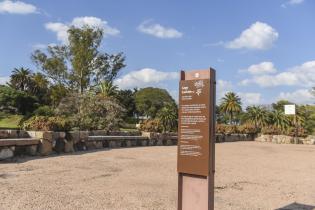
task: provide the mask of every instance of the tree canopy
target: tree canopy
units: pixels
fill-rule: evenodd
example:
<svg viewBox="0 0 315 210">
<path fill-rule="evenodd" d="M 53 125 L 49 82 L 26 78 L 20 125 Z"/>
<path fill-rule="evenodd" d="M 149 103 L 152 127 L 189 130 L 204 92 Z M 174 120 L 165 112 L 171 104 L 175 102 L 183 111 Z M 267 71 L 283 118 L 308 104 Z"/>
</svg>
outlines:
<svg viewBox="0 0 315 210">
<path fill-rule="evenodd" d="M 65 45 L 48 46 L 46 53 L 40 50 L 34 51 L 31 57 L 33 61 L 51 81 L 55 85 L 62 85 L 69 89 L 82 93 L 99 85 L 104 81 L 111 82 L 115 79 L 118 73 L 125 65 L 125 58 L 122 52 L 114 55 L 100 52 L 99 50 L 103 37 L 103 30 L 96 28 L 91 28 L 87 27 L 77 28 L 72 27 L 68 30 L 69 44 Z"/>
<path fill-rule="evenodd" d="M 143 88 L 136 92 L 135 96 L 135 100 L 137 112 L 141 115 L 144 115 L 149 117 L 150 118 L 154 118 L 158 115 L 157 114 L 164 106 L 168 104 L 169 105 L 176 106 L 176 104 L 174 100 L 165 89 L 155 88 L 149 87 L 147 88 Z"/>
</svg>

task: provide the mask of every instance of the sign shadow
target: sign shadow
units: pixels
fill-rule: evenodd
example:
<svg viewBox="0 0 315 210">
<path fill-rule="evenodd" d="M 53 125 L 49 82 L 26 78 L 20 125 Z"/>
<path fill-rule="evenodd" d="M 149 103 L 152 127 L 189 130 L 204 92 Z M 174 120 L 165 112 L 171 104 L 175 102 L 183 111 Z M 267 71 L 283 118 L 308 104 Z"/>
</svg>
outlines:
<svg viewBox="0 0 315 210">
<path fill-rule="evenodd" d="M 296 203 L 297 202 L 290 204 L 286 206 L 285 206 L 274 210 L 315 210 L 315 206 L 308 205 L 304 204 Z"/>
</svg>

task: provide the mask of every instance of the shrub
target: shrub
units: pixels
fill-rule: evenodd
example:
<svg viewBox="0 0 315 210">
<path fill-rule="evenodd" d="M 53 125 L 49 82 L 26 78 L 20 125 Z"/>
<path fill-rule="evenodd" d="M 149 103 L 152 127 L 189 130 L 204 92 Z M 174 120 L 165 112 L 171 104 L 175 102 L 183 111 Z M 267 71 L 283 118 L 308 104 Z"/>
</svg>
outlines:
<svg viewBox="0 0 315 210">
<path fill-rule="evenodd" d="M 142 131 L 151 132 L 161 132 L 163 129 L 161 124 L 159 120 L 157 119 L 147 119 L 149 120 L 145 120 L 140 126 L 140 130 Z"/>
<path fill-rule="evenodd" d="M 228 134 L 237 133 L 237 128 L 235 127 L 238 127 L 234 125 L 218 124 L 216 126 L 216 133 L 224 134 Z"/>
<path fill-rule="evenodd" d="M 28 113 L 32 113 L 36 108 L 38 104 L 37 101 L 36 97 L 32 96 L 31 96 L 27 93 L 22 91 L 16 90 L 10 87 L 2 85 L 0 85 L 0 110 L 5 111 L 22 114 L 24 115 Z"/>
<path fill-rule="evenodd" d="M 42 116 L 53 116 L 54 114 L 54 110 L 48 106 L 40 106 L 40 107 L 36 109 L 33 113 L 33 115 Z"/>
<path fill-rule="evenodd" d="M 71 128 L 71 124 L 69 120 L 65 118 L 61 117 L 57 117 L 39 116 L 34 116 L 24 122 L 23 124 L 23 128 L 26 130 L 46 131 L 61 131 L 70 130 Z"/>
<path fill-rule="evenodd" d="M 82 95 L 74 94 L 68 96 L 63 99 L 56 110 L 56 114 L 63 116 L 67 116 L 73 122 L 73 126 L 81 130 L 118 130 L 120 124 L 122 120 L 122 116 L 125 110 L 113 99 L 108 97 L 104 97 L 101 95 L 95 95 L 91 93 L 86 93 Z"/>
<path fill-rule="evenodd" d="M 259 132 L 259 129 L 255 128 L 255 126 L 251 124 L 246 124 L 238 126 L 237 127 L 237 133 L 248 134 L 255 134 Z"/>
<path fill-rule="evenodd" d="M 283 134 L 283 131 L 279 128 L 275 126 L 271 125 L 270 126 L 266 126 L 262 128 L 261 132 L 262 134 L 273 135 L 279 135 Z"/>
<path fill-rule="evenodd" d="M 239 125 L 231 125 L 221 124 L 217 124 L 216 127 L 216 133 L 225 134 L 234 134 L 232 133 L 241 134 L 254 134 L 258 133 L 258 131 L 254 126 L 249 124 Z"/>
</svg>

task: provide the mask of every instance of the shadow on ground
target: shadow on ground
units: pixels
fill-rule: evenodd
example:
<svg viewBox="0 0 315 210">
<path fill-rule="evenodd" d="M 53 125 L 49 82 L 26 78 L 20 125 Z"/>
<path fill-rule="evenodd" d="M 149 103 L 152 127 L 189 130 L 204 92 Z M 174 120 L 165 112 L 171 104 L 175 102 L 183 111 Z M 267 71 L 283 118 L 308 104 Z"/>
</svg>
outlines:
<svg viewBox="0 0 315 210">
<path fill-rule="evenodd" d="M 315 206 L 308 205 L 297 203 L 293 203 L 291 204 L 290 204 L 286 206 L 276 209 L 274 210 L 315 210 Z"/>
</svg>

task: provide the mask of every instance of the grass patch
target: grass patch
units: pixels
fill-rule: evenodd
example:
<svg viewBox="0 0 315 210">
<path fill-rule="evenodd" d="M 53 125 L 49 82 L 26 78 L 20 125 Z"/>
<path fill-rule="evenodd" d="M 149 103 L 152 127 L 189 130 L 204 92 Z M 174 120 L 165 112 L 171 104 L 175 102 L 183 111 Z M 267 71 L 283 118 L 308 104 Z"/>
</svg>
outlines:
<svg viewBox="0 0 315 210">
<path fill-rule="evenodd" d="M 12 114 L 0 113 L 0 128 L 5 129 L 16 129 L 20 128 L 19 124 L 21 120 L 24 117 L 21 115 L 16 115 Z"/>
<path fill-rule="evenodd" d="M 130 132 L 134 131 L 138 131 L 138 129 L 132 128 L 120 128 L 120 131 L 126 131 Z"/>
</svg>

